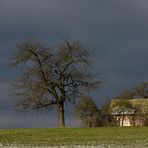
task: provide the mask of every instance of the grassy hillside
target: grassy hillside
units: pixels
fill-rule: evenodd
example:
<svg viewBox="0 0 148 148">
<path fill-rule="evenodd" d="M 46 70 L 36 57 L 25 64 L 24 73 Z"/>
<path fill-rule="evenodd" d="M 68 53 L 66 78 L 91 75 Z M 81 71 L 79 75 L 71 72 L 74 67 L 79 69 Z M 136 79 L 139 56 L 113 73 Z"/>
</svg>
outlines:
<svg viewBox="0 0 148 148">
<path fill-rule="evenodd" d="M 102 148 L 107 147 L 129 147 L 144 148 L 148 147 L 148 127 L 123 127 L 125 128 L 113 127 L 111 128 L 109 127 L 101 128 L 90 128 L 86 129 L 82 128 L 77 128 L 55 129 L 12 129 L 6 130 L 1 129 L 0 132 L 0 145 L 4 147 L 4 146 L 8 147 L 9 146 L 18 145 L 19 147 L 22 146 L 32 146 L 37 146 L 41 147 L 42 146 L 59 146 L 64 145 L 70 147 L 74 145 L 77 146 L 81 145 L 82 146 L 94 146 Z"/>
</svg>

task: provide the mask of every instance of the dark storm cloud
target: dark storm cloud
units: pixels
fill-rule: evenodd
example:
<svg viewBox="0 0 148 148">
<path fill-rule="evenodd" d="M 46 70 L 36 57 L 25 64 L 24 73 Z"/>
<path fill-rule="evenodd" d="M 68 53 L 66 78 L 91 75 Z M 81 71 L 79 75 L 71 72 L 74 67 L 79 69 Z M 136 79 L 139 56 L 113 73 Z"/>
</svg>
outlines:
<svg viewBox="0 0 148 148">
<path fill-rule="evenodd" d="M 95 62 L 95 66 L 94 67 L 95 71 L 102 73 L 105 82 L 100 90 L 93 95 L 96 100 L 98 105 L 109 99 L 111 97 L 119 94 L 125 88 L 141 81 L 147 81 L 148 69 L 147 70 L 148 57 L 147 59 L 148 51 L 148 8 L 147 10 L 148 1 L 144 0 L 102 0 L 61 0 L 7 0 L 1 0 L 0 3 L 0 77 L 0 91 L 1 95 L 0 108 L 0 113 L 3 114 L 2 118 L 5 118 L 6 122 L 11 115 L 4 112 L 12 107 L 11 98 L 8 82 L 17 77 L 15 71 L 8 66 L 12 57 L 16 50 L 16 46 L 18 43 L 31 38 L 37 38 L 47 45 L 52 46 L 59 42 L 63 39 L 67 38 L 80 40 L 85 46 L 90 48 L 91 55 Z M 28 121 L 28 127 L 30 121 L 30 127 L 34 123 L 33 119 Z M 0 120 L 0 127 L 4 127 L 2 124 L 2 120 Z M 16 120 L 16 125 L 22 124 Z M 36 126 L 44 126 L 43 124 L 39 124 Z M 13 126 L 7 125 L 6 127 L 11 127 Z M 13 116 L 15 118 L 14 113 Z"/>
</svg>

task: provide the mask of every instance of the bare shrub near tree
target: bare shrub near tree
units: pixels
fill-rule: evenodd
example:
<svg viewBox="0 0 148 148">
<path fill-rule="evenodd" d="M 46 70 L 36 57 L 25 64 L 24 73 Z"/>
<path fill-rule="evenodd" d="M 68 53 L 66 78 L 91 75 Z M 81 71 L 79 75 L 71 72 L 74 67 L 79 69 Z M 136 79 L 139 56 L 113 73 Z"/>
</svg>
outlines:
<svg viewBox="0 0 148 148">
<path fill-rule="evenodd" d="M 85 127 L 95 127 L 99 126 L 101 121 L 100 118 L 100 114 L 98 109 L 95 103 L 92 99 L 91 97 L 87 96 L 83 96 L 79 102 L 75 107 L 75 112 L 76 118 L 80 121 L 82 126 Z"/>
<path fill-rule="evenodd" d="M 58 114 L 59 123 L 59 127 L 65 127 L 65 106 L 69 103 L 74 103 L 79 96 L 87 89 L 92 89 L 96 88 L 102 82 L 96 79 L 96 75 L 93 74 L 90 67 L 92 66 L 91 62 L 89 59 L 89 53 L 78 41 L 74 42 L 66 41 L 62 44 L 56 48 L 47 48 L 40 44 L 40 42 L 33 40 L 26 42 L 20 44 L 11 65 L 21 67 L 23 71 L 22 72 L 19 79 L 12 83 L 13 89 L 15 93 L 16 97 L 16 102 L 19 107 L 23 109 L 40 109 L 52 106 L 56 107 Z"/>
</svg>

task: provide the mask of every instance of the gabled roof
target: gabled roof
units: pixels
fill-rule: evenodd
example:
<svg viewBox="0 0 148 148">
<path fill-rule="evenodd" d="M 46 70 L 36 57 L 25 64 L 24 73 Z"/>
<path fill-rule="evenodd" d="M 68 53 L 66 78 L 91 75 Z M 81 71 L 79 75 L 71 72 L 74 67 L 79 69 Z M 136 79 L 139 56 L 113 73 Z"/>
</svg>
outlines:
<svg viewBox="0 0 148 148">
<path fill-rule="evenodd" d="M 135 114 L 136 112 L 137 111 L 142 114 L 148 114 L 148 99 L 137 99 L 123 100 L 125 99 L 121 100 L 113 99 L 112 101 L 111 99 L 110 108 L 110 114 L 114 115 L 129 114 Z M 125 103 L 127 104 L 125 106 L 123 103 L 123 105 L 118 102 L 123 101 Z M 118 105 L 119 104 L 121 105 Z"/>
</svg>

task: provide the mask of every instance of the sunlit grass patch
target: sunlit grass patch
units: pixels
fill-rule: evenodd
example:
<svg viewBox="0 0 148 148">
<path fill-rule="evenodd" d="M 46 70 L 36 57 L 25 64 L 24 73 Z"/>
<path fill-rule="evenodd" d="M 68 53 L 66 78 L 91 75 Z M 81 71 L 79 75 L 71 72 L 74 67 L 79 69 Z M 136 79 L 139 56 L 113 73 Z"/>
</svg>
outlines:
<svg viewBox="0 0 148 148">
<path fill-rule="evenodd" d="M 123 147 L 132 148 L 132 147 L 139 148 L 147 148 L 148 146 L 148 127 L 128 127 L 124 128 L 112 127 L 104 127 L 102 128 L 79 128 L 51 129 L 16 129 L 4 130 L 0 130 L 0 146 L 7 147 L 9 146 L 14 147 L 68 147 L 79 147 L 81 148 L 86 147 L 109 148 L 117 147 L 121 148 Z"/>
</svg>

